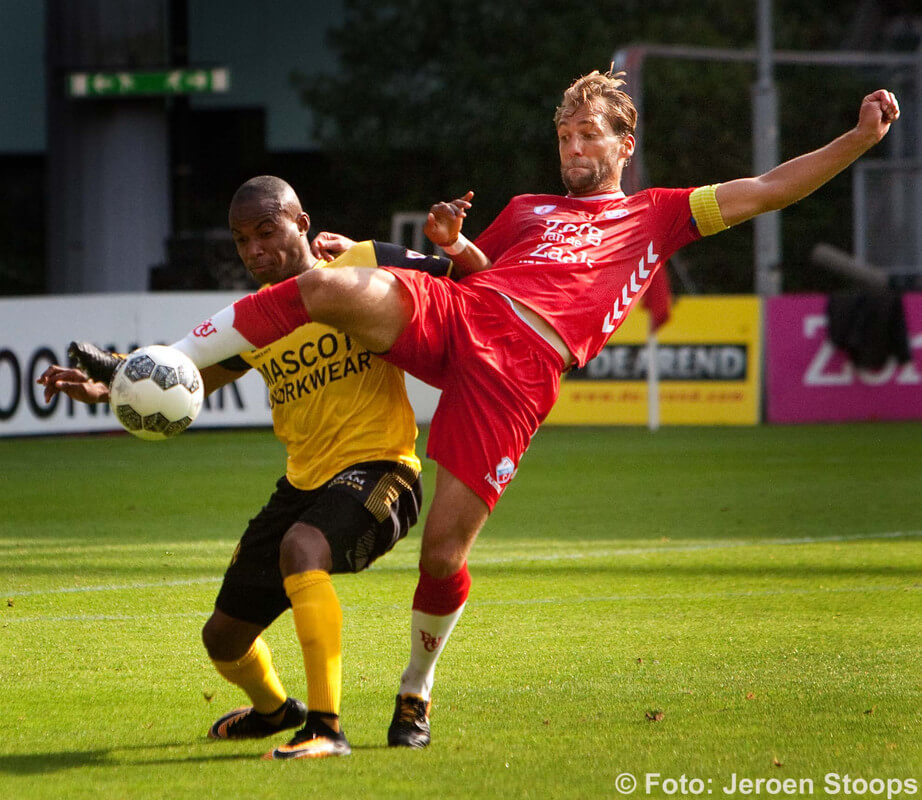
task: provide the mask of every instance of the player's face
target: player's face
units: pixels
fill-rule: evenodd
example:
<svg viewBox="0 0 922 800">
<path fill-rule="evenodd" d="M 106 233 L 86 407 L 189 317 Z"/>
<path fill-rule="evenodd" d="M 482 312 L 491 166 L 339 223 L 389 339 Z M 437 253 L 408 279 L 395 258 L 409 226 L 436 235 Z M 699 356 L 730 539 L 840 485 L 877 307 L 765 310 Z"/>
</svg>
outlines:
<svg viewBox="0 0 922 800">
<path fill-rule="evenodd" d="M 309 267 L 306 235 L 310 225 L 308 215 L 302 212 L 295 218 L 276 201 L 268 199 L 244 203 L 233 207 L 230 213 L 230 228 L 239 256 L 248 270 L 259 283 L 275 284 L 300 273 Z"/>
<path fill-rule="evenodd" d="M 633 136 L 617 137 L 604 115 L 588 106 L 581 106 L 571 115 L 562 118 L 557 129 L 562 181 L 571 195 L 588 195 L 619 190 L 623 162 L 633 153 Z"/>
</svg>

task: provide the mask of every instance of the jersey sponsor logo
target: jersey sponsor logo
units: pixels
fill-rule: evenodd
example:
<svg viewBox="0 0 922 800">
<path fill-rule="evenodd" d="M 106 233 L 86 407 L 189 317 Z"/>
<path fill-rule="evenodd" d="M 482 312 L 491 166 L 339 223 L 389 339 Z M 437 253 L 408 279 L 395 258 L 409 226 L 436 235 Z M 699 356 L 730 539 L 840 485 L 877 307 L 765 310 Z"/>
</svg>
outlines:
<svg viewBox="0 0 922 800">
<path fill-rule="evenodd" d="M 443 637 L 437 637 L 427 632 L 420 629 L 421 639 L 423 646 L 427 652 L 433 652 L 440 646 Z"/>
<path fill-rule="evenodd" d="M 546 219 L 542 240 L 529 255 L 533 258 L 560 263 L 581 263 L 592 267 L 592 262 L 585 249 L 588 246 L 598 246 L 603 242 L 604 231 L 590 222 L 576 222 L 558 219 Z"/>
<path fill-rule="evenodd" d="M 607 210 L 601 214 L 601 218 L 606 219 L 618 219 L 626 217 L 630 213 L 628 209 L 611 209 Z"/>
<path fill-rule="evenodd" d="M 604 236 L 604 231 L 590 222 L 584 222 L 578 223 L 565 220 L 549 219 L 545 221 L 547 227 L 542 238 L 544 242 L 570 245 L 576 247 L 580 247 L 586 244 L 594 246 L 600 245 Z"/>
<path fill-rule="evenodd" d="M 312 368 L 322 361 L 342 359 L 344 353 L 350 355 L 354 353 L 352 339 L 342 334 L 325 333 L 316 340 L 306 340 L 296 348 L 290 348 L 277 352 L 258 366 L 268 384 L 272 386 L 279 380 L 296 374 L 304 368 Z M 263 354 L 268 353 L 272 347 L 260 352 Z"/>
<path fill-rule="evenodd" d="M 357 375 L 371 368 L 371 352 L 358 349 L 350 338 L 340 333 L 325 333 L 315 340 L 311 339 L 301 342 L 299 346 L 277 351 L 270 347 L 271 354 L 255 365 L 269 389 L 270 408 L 287 403 L 321 390 L 328 385 L 353 375 Z"/>
<path fill-rule="evenodd" d="M 541 216 L 551 213 L 555 210 L 557 206 L 552 204 L 553 205 L 541 205 L 534 207 L 534 214 Z"/>
<path fill-rule="evenodd" d="M 546 242 L 537 246 L 529 255 L 534 259 L 541 259 L 544 261 L 552 261 L 560 263 L 584 263 L 591 267 L 593 262 L 587 256 L 586 252 L 575 253 L 572 251 L 561 246 L 556 246 L 552 243 Z M 526 263 L 541 263 L 541 261 L 534 260 Z M 573 242 L 566 242 L 572 246 Z"/>
<path fill-rule="evenodd" d="M 608 334 L 613 333 L 620 323 L 621 319 L 626 312 L 632 301 L 642 287 L 644 281 L 649 277 L 660 256 L 653 252 L 653 245 L 652 240 L 648 245 L 646 255 L 641 257 L 636 268 L 631 274 L 628 282 L 622 288 L 620 296 L 615 298 L 611 309 L 605 316 L 602 327 L 602 332 Z"/>
<path fill-rule="evenodd" d="M 305 373 L 298 374 L 292 378 L 277 383 L 275 377 L 268 375 L 264 364 L 259 369 L 270 388 L 269 399 L 270 408 L 300 399 L 302 397 L 321 390 L 328 385 L 371 368 L 371 354 L 366 351 L 358 353 L 356 357 L 349 355 L 340 361 L 327 362 Z"/>
<path fill-rule="evenodd" d="M 217 329 L 211 318 L 201 323 L 193 329 L 193 336 L 203 338 L 217 332 Z"/>
</svg>

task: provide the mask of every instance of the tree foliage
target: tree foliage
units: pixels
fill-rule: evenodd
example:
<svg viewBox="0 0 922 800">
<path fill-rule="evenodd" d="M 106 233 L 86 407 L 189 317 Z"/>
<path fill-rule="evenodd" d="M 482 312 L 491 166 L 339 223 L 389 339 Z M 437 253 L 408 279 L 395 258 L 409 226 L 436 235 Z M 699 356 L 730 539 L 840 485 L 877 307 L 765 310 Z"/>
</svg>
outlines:
<svg viewBox="0 0 922 800">
<path fill-rule="evenodd" d="M 390 216 L 395 211 L 427 209 L 432 202 L 475 189 L 475 206 L 464 228 L 471 237 L 483 229 L 515 193 L 561 191 L 552 118 L 563 89 L 579 74 L 608 67 L 616 50 L 634 43 L 651 42 L 738 48 L 754 47 L 756 29 L 754 4 L 715 0 L 691 4 L 673 0 L 600 0 L 588 4 L 561 0 L 471 0 L 457 4 L 438 4 L 423 0 L 345 0 L 345 23 L 329 34 L 339 62 L 325 74 L 294 76 L 303 99 L 318 120 L 315 134 L 333 165 L 336 186 L 324 187 L 329 224 L 355 236 L 387 236 Z M 751 174 L 751 85 L 756 76 L 753 66 L 650 59 L 644 68 L 644 155 L 652 184 L 687 187 Z M 783 159 L 820 145 L 853 125 L 861 97 L 885 76 L 843 70 L 790 67 L 777 70 Z M 785 288 L 824 288 L 822 277 L 804 278 L 808 251 L 817 240 L 849 247 L 851 210 L 848 178 L 841 178 L 784 218 Z M 832 50 L 842 45 L 859 0 L 775 0 L 775 42 L 777 49 Z M 685 251 L 692 275 L 700 291 L 752 291 L 751 225 Z"/>
</svg>

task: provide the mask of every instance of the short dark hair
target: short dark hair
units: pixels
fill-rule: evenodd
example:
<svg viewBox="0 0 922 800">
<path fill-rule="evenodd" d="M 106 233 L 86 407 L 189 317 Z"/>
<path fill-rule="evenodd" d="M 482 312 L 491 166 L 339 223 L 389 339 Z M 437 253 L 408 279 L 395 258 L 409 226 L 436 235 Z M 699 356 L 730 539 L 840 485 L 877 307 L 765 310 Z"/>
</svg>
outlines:
<svg viewBox="0 0 922 800">
<path fill-rule="evenodd" d="M 294 218 L 303 212 L 299 198 L 290 184 L 278 177 L 269 175 L 263 175 L 251 178 L 241 185 L 234 194 L 231 201 L 231 208 L 239 204 L 259 199 L 275 199 L 279 205 L 279 210 L 283 210 Z"/>
</svg>

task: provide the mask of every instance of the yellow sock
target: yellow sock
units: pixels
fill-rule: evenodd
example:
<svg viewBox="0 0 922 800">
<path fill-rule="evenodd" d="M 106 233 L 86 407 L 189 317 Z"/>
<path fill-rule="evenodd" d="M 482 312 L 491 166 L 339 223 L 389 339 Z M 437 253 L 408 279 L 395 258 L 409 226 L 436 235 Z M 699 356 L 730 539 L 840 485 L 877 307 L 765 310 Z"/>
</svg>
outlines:
<svg viewBox="0 0 922 800">
<path fill-rule="evenodd" d="M 308 693 L 307 703 L 309 710 L 338 715 L 340 709 L 342 670 L 341 639 L 342 617 L 341 607 L 329 574 L 321 570 L 313 570 L 288 576 L 284 581 L 284 588 L 291 602 L 296 631 L 303 653 L 307 679 Z"/>
<path fill-rule="evenodd" d="M 258 637 L 246 654 L 236 661 L 226 662 L 213 660 L 214 667 L 225 679 L 241 688 L 249 697 L 255 710 L 260 713 L 266 714 L 276 711 L 285 701 L 288 696 L 279 679 L 272 662 L 271 652 L 262 638 Z"/>
</svg>

